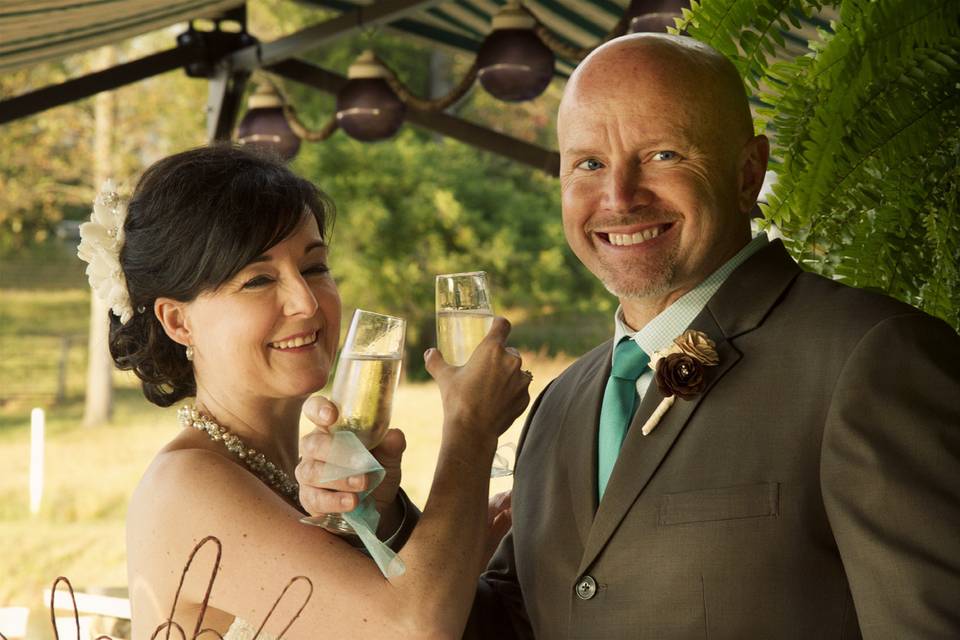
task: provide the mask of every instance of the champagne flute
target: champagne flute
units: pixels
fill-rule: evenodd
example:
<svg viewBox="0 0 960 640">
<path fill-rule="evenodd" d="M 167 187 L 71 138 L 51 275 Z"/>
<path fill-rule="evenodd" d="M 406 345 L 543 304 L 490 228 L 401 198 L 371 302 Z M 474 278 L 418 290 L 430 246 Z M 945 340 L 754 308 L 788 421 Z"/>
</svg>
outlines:
<svg viewBox="0 0 960 640">
<path fill-rule="evenodd" d="M 438 275 L 436 279 L 436 302 L 438 347 L 445 360 L 452 365 L 463 366 L 490 329 L 493 319 L 488 282 L 484 271 Z"/>
<path fill-rule="evenodd" d="M 405 333 L 405 319 L 358 309 L 354 313 L 340 357 L 330 397 L 340 410 L 338 420 L 330 429 L 331 433 L 350 430 L 368 450 L 376 447 L 384 437 L 389 427 L 393 398 L 399 381 Z M 355 535 L 353 528 L 338 514 L 324 514 L 319 516 L 303 518 L 302 522 L 322 527 L 338 535 Z"/>
<path fill-rule="evenodd" d="M 484 271 L 437 275 L 436 281 L 437 342 L 439 350 L 447 362 L 456 366 L 463 366 L 489 331 L 494 317 L 490 300 L 490 287 Z M 491 478 L 513 475 L 509 460 L 500 453 L 501 449 L 509 448 L 515 451 L 515 446 L 509 443 L 498 448 L 491 472 Z"/>
</svg>

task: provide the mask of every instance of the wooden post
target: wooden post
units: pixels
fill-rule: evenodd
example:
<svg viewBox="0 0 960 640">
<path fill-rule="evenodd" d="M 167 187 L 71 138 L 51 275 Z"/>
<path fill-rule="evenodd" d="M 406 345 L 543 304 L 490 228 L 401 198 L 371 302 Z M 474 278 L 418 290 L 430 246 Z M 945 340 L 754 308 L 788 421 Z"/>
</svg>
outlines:
<svg viewBox="0 0 960 640">
<path fill-rule="evenodd" d="M 71 336 L 65 333 L 61 338 L 61 348 L 56 396 L 56 402 L 61 403 L 65 401 L 66 397 L 67 377 L 69 354 L 71 343 Z"/>
<path fill-rule="evenodd" d="M 31 446 L 29 479 L 30 501 L 30 508 L 31 514 L 36 515 L 39 511 L 43 492 L 44 472 L 44 443 L 45 415 L 42 408 L 34 408 L 31 413 Z"/>
<path fill-rule="evenodd" d="M 113 365 L 108 346 L 109 329 L 108 306 L 92 291 L 88 347 L 88 364 L 83 425 L 89 428 L 109 421 L 112 413 L 112 383 Z M 112 158 L 115 102 L 113 92 L 105 91 L 96 95 L 95 102 L 94 173 L 94 188 L 99 190 L 104 181 L 112 177 L 113 169 Z M 103 56 L 100 63 L 104 67 L 111 67 L 117 63 L 117 53 L 115 47 L 110 46 L 103 48 Z"/>
</svg>

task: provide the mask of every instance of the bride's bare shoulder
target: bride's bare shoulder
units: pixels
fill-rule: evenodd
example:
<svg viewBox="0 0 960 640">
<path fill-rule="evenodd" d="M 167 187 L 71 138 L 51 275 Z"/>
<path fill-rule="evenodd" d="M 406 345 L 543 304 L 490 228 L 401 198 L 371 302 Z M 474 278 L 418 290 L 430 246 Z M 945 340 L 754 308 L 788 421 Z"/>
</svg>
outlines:
<svg viewBox="0 0 960 640">
<path fill-rule="evenodd" d="M 283 516 L 286 506 L 284 502 L 252 475 L 233 461 L 218 453 L 201 447 L 173 447 L 167 446 L 153 459 L 131 497 L 127 515 L 127 534 L 128 570 L 155 584 L 173 585 L 195 545 L 208 536 L 215 536 L 225 548 L 238 548 L 251 527 L 261 527 L 260 519 L 248 517 L 251 511 Z"/>
<path fill-rule="evenodd" d="M 249 475 L 235 463 L 219 453 L 201 446 L 189 446 L 173 441 L 157 454 L 148 467 L 132 495 L 128 512 L 128 527 L 139 521 L 150 521 L 158 518 L 169 521 L 170 515 L 179 515 L 183 519 L 193 518 L 197 509 L 205 510 L 211 507 L 210 502 L 219 502 L 232 499 L 248 485 L 242 476 Z"/>
<path fill-rule="evenodd" d="M 138 622 L 137 637 L 157 626 L 167 615 L 182 572 L 195 546 L 207 536 L 214 536 L 225 546 L 236 546 L 234 528 L 225 525 L 229 520 L 222 517 L 224 509 L 243 500 L 244 471 L 223 456 L 201 447 L 169 445 L 158 453 L 147 469 L 132 496 L 127 514 L 127 536 L 128 574 L 134 618 Z M 183 626 L 196 617 L 196 605 L 203 597 L 203 591 L 216 550 L 212 544 L 206 544 L 198 551 L 191 577 L 184 584 L 175 620 Z M 208 624 L 216 617 L 217 628 L 229 626 L 230 616 L 217 616 L 217 610 L 213 609 L 207 613 Z"/>
</svg>

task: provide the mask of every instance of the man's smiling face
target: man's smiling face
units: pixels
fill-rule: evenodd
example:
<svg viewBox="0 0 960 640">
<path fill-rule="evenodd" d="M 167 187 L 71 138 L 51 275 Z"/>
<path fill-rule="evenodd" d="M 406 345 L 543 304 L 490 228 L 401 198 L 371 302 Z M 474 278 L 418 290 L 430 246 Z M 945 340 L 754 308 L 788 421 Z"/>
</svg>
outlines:
<svg viewBox="0 0 960 640">
<path fill-rule="evenodd" d="M 743 186 L 740 174 L 745 146 L 753 138 L 748 114 L 735 113 L 736 100 L 723 95 L 723 83 L 709 75 L 710 68 L 693 64 L 677 46 L 655 42 L 612 47 L 585 61 L 566 89 L 558 120 L 564 231 L 572 250 L 612 293 L 623 299 L 661 297 L 691 289 L 740 249 L 749 239 L 748 211 L 753 204 L 739 194 Z"/>
</svg>

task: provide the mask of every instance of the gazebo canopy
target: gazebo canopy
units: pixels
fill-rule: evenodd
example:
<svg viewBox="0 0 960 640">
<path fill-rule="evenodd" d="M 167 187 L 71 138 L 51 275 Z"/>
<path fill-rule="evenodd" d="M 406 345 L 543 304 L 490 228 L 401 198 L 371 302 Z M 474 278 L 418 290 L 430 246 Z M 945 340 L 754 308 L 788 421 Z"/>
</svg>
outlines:
<svg viewBox="0 0 960 640">
<path fill-rule="evenodd" d="M 121 41 L 125 39 L 189 20 L 210 17 L 243 4 L 236 0 L 9 0 L 0 7 L 0 72 L 59 58 Z"/>
<path fill-rule="evenodd" d="M 191 31 L 178 39 L 179 46 L 110 69 L 0 101 L 0 124 L 176 68 L 185 68 L 190 75 L 210 78 L 208 133 L 211 139 L 226 139 L 232 131 L 250 72 L 260 68 L 323 91 L 335 94 L 347 80 L 340 74 L 297 59 L 312 48 L 375 26 L 433 45 L 474 55 L 491 29 L 491 21 L 506 0 L 306 0 L 306 4 L 322 9 L 327 18 L 310 27 L 268 43 L 257 43 L 245 34 L 221 31 L 221 20 L 231 19 L 245 29 L 245 3 L 237 0 L 9 0 L 0 7 L 0 72 L 63 57 L 176 24 L 206 18 L 217 20 L 217 32 L 209 34 Z M 625 14 L 676 13 L 684 0 L 525 0 L 522 5 L 537 18 L 558 52 L 554 74 L 567 77 L 578 62 L 576 54 L 600 44 Z M 555 174 L 559 165 L 558 153 L 504 135 L 443 112 L 427 112 L 408 107 L 406 117 L 410 123 Z M 790 59 L 804 53 L 817 28 L 830 28 L 825 18 L 796 16 L 796 28 L 781 32 L 783 43 L 777 55 Z"/>
</svg>

